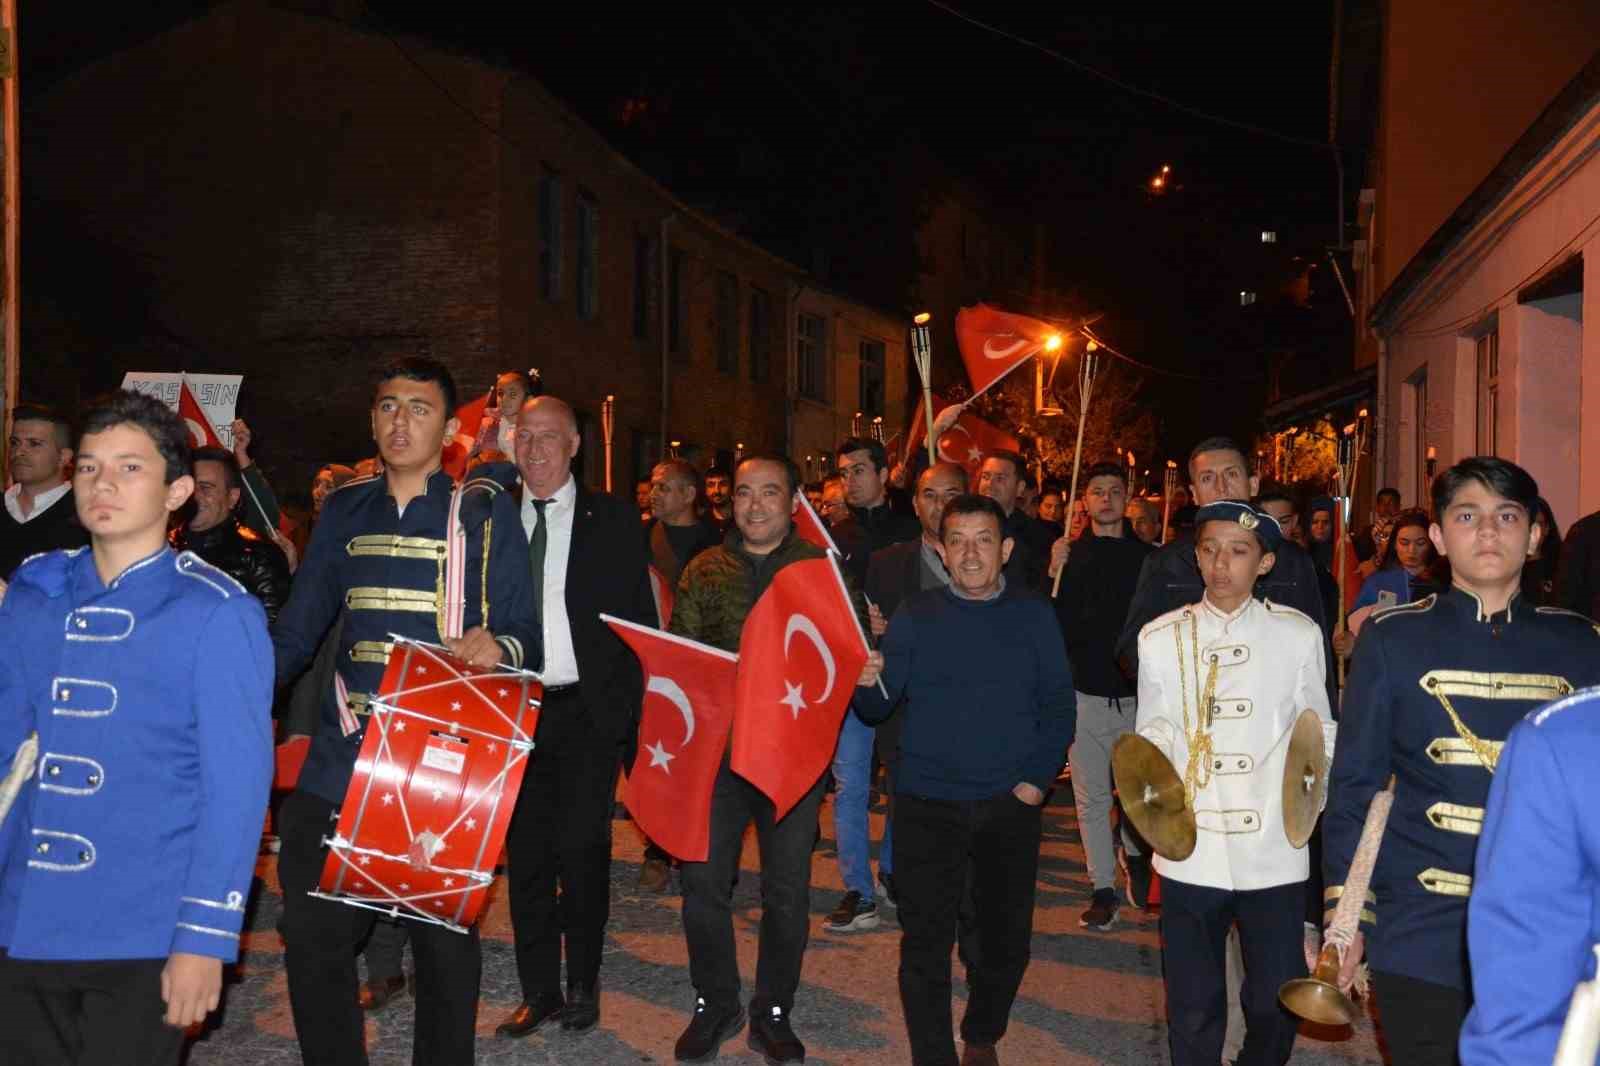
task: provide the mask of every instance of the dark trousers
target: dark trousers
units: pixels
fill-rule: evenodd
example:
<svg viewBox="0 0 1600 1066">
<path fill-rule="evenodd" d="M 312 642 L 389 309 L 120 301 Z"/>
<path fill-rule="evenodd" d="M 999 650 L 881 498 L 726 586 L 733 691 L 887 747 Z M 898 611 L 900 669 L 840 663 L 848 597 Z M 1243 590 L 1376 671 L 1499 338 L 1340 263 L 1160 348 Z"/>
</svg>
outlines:
<svg viewBox="0 0 1600 1066">
<path fill-rule="evenodd" d="M 745 828 L 754 821 L 760 854 L 762 910 L 753 1005 L 759 1010 L 774 1005 L 791 1012 L 810 932 L 809 883 L 818 812 L 825 787 L 821 778 L 782 820 L 775 820 L 773 803 L 755 787 L 733 773 L 725 760 L 719 771 L 712 795 L 708 857 L 704 863 L 682 862 L 680 869 L 683 898 L 682 917 L 689 956 L 691 982 L 712 1010 L 730 1010 L 741 1002 L 741 990 L 732 918 L 732 894 L 741 855 Z"/>
<path fill-rule="evenodd" d="M 508 899 L 512 918 L 519 980 L 525 1000 L 560 995 L 563 933 L 569 986 L 593 990 L 598 980 L 609 909 L 612 809 L 621 751 L 615 738 L 600 735 L 576 687 L 545 697 L 536 731 L 535 744 L 507 834 Z"/>
<path fill-rule="evenodd" d="M 1462 989 L 1392 973 L 1373 971 L 1372 978 L 1375 999 L 1379 1009 L 1382 1030 L 1393 1063 L 1397 1066 L 1455 1066 L 1459 1063 L 1458 1042 L 1471 1002 L 1469 993 Z"/>
<path fill-rule="evenodd" d="M 1245 973 L 1240 999 L 1246 1022 L 1246 1037 L 1235 1066 L 1282 1066 L 1290 1058 L 1299 1020 L 1279 1005 L 1277 992 L 1285 981 L 1307 975 L 1303 946 L 1304 882 L 1297 882 L 1254 891 L 1230 891 L 1163 878 L 1161 928 L 1172 1066 L 1217 1066 L 1225 1038 L 1227 1012 L 1225 943 L 1229 929 L 1237 921 Z"/>
<path fill-rule="evenodd" d="M 0 952 L 0 1062 L 44 1066 L 176 1066 L 183 1048 L 184 1032 L 163 1022 L 166 1007 L 160 992 L 160 977 L 167 959 L 90 962 L 15 960 Z"/>
<path fill-rule="evenodd" d="M 358 1004 L 357 949 L 370 932 L 378 915 L 373 911 L 307 895 L 319 882 L 327 851 L 320 839 L 334 830 L 336 805 L 321 797 L 297 789 L 283 805 L 279 873 L 285 904 L 279 927 L 285 943 L 285 965 L 296 1032 L 305 1066 L 359 1066 L 366 1063 L 363 1016 Z M 418 1066 L 466 1066 L 474 1061 L 475 1023 L 481 965 L 477 928 L 463 934 L 419 921 L 409 923 L 415 968 L 416 1014 L 412 1062 Z"/>
<path fill-rule="evenodd" d="M 917 1066 L 953 1066 L 958 1062 L 952 1033 L 951 956 L 965 897 L 970 889 L 972 947 L 962 951 L 968 968 L 968 1003 L 961 1025 L 962 1040 L 971 1045 L 993 1045 L 1004 1035 L 1013 1002 L 1029 961 L 1041 834 L 1041 807 L 1024 804 L 1008 791 L 990 799 L 964 802 L 937 800 L 899 793 L 893 846 L 899 920 L 902 927 L 899 985 L 914 1061 Z"/>
</svg>

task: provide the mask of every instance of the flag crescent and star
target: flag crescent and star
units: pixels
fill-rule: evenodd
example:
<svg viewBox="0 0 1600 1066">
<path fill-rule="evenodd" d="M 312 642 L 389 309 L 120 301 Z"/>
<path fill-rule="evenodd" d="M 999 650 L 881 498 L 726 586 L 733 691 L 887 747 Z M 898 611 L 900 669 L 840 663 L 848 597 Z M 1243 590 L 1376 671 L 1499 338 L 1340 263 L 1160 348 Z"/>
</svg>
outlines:
<svg viewBox="0 0 1600 1066">
<path fill-rule="evenodd" d="M 671 678 L 663 675 L 652 675 L 647 682 L 645 692 L 659 695 L 669 701 L 682 715 L 685 726 L 685 735 L 679 750 L 692 743 L 695 729 L 695 716 L 691 701 L 680 685 Z M 658 766 L 670 774 L 669 762 L 677 755 L 666 750 L 663 742 L 659 739 L 654 745 L 646 745 L 651 757 L 650 767 Z"/>
<path fill-rule="evenodd" d="M 823 662 L 826 672 L 826 678 L 823 693 L 815 699 L 820 703 L 826 703 L 833 692 L 837 670 L 835 659 L 814 622 L 805 614 L 793 613 L 786 624 L 784 635 L 784 658 L 787 665 L 791 640 L 797 632 L 806 637 L 814 646 Z M 798 719 L 800 711 L 808 706 L 803 696 L 803 684 L 794 684 L 785 677 L 784 682 L 787 694 L 779 702 L 790 707 L 793 718 Z"/>
</svg>

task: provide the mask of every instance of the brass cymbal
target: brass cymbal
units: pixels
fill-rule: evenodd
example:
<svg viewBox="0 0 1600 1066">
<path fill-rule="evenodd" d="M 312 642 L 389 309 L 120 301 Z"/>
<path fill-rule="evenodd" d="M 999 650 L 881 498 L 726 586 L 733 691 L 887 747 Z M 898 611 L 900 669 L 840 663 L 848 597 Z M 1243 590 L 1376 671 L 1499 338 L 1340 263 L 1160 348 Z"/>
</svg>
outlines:
<svg viewBox="0 0 1600 1066">
<path fill-rule="evenodd" d="M 1286 758 L 1282 788 L 1282 799 L 1284 831 L 1289 842 L 1295 848 L 1304 847 L 1310 839 L 1320 812 L 1325 792 L 1327 771 L 1322 724 L 1316 713 L 1307 708 L 1301 712 L 1291 732 Z"/>
<path fill-rule="evenodd" d="M 1185 803 L 1183 782 L 1172 764 L 1152 742 L 1134 733 L 1127 733 L 1113 744 L 1111 761 L 1114 779 L 1123 809 L 1140 834 L 1156 853 L 1171 861 L 1181 861 L 1193 854 L 1197 836 L 1195 816 Z"/>
</svg>

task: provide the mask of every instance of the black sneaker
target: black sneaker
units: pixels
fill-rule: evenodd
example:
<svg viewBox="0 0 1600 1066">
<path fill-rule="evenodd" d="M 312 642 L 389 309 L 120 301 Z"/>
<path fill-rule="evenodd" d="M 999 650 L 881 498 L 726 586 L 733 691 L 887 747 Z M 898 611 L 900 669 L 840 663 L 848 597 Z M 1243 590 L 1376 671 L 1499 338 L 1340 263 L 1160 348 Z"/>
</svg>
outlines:
<svg viewBox="0 0 1600 1066">
<path fill-rule="evenodd" d="M 1111 888 L 1101 888 L 1093 893 L 1090 906 L 1079 918 L 1079 927 L 1102 931 L 1110 929 L 1115 923 L 1119 905 L 1115 891 Z"/>
<path fill-rule="evenodd" d="M 674 1054 L 677 1062 L 710 1062 L 718 1057 L 721 1045 L 743 1027 L 746 1019 L 744 1007 L 741 1003 L 720 1011 L 709 1008 L 702 997 L 697 997 L 694 1016 L 676 1043 Z"/>
<path fill-rule="evenodd" d="M 874 900 L 863 897 L 859 892 L 849 891 L 844 895 L 836 909 L 825 919 L 823 926 L 825 930 L 836 932 L 848 932 L 875 929 L 879 923 L 878 909 Z"/>
<path fill-rule="evenodd" d="M 1151 862 L 1148 855 L 1133 855 L 1120 850 L 1121 862 L 1126 878 L 1126 893 L 1129 904 L 1140 910 L 1147 910 L 1152 876 Z"/>
<path fill-rule="evenodd" d="M 897 907 L 897 899 L 893 874 L 879 873 L 878 880 L 878 890 L 877 895 L 890 907 Z"/>
<path fill-rule="evenodd" d="M 763 1056 L 769 1066 L 805 1062 L 805 1047 L 794 1033 L 783 1008 L 774 1005 L 763 1008 L 752 1002 L 750 1014 L 750 1029 L 747 1042 L 750 1049 Z"/>
</svg>

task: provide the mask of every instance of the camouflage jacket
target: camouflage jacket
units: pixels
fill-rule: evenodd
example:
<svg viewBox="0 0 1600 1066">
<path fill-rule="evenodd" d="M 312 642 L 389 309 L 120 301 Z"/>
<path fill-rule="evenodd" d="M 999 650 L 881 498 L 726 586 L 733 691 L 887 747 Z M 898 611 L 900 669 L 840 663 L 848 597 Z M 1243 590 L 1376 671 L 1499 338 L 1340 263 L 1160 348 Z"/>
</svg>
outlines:
<svg viewBox="0 0 1600 1066">
<path fill-rule="evenodd" d="M 798 537 L 793 529 L 769 555 L 755 556 L 743 550 L 743 538 L 736 528 L 730 528 L 721 545 L 703 550 L 686 565 L 678 581 L 669 629 L 673 633 L 732 652 L 738 651 L 744 620 L 779 569 L 793 562 L 824 557 L 824 550 Z M 865 601 L 847 573 L 844 578 L 859 617 L 866 628 Z"/>
</svg>

